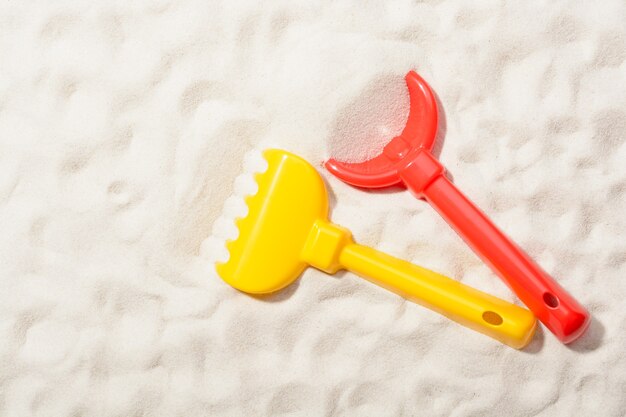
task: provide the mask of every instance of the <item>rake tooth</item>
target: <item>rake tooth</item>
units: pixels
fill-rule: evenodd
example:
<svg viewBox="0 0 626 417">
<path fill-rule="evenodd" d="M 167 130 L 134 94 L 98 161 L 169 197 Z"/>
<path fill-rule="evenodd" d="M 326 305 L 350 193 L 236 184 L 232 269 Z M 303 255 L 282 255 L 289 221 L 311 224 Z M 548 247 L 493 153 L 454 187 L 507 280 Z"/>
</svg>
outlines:
<svg viewBox="0 0 626 417">
<path fill-rule="evenodd" d="M 240 217 L 235 220 L 235 224 L 238 229 L 240 229 L 244 222 L 245 222 L 247 217 Z"/>
<path fill-rule="evenodd" d="M 223 211 L 226 212 L 236 212 L 235 216 L 223 216 L 216 221 L 213 233 L 212 238 L 219 234 L 222 235 L 220 240 L 223 244 L 222 246 L 227 252 L 228 259 L 224 261 L 219 261 L 215 263 L 217 268 L 223 267 L 229 263 L 231 258 L 231 254 L 237 245 L 245 243 L 240 241 L 240 232 L 250 213 L 250 208 L 256 198 L 258 198 L 259 184 L 264 175 L 267 171 L 268 163 L 264 155 L 256 151 L 256 155 L 247 155 L 245 161 L 246 171 L 237 177 L 234 185 L 235 193 L 225 201 Z M 236 236 L 231 238 L 223 235 L 228 235 L 227 224 L 233 225 L 237 232 Z"/>
<path fill-rule="evenodd" d="M 262 173 L 255 173 L 253 177 L 257 185 L 260 184 L 261 179 L 265 176 L 265 172 L 260 172 Z M 258 188 L 257 189 L 257 193 L 255 193 L 255 196 L 258 192 Z"/>
<path fill-rule="evenodd" d="M 225 246 L 228 251 L 230 252 L 237 243 L 237 240 L 239 239 L 231 239 L 233 240 L 228 240 L 225 242 Z"/>
<path fill-rule="evenodd" d="M 248 208 L 252 204 L 255 198 L 255 195 L 250 195 L 246 197 L 245 196 L 244 201 Z"/>
</svg>

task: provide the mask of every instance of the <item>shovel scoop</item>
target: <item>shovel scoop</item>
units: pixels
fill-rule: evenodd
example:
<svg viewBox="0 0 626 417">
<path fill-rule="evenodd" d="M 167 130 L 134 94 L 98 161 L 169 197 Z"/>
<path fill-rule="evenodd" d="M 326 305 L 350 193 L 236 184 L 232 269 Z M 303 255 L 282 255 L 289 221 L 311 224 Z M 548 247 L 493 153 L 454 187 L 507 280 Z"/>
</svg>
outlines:
<svg viewBox="0 0 626 417">
<path fill-rule="evenodd" d="M 564 343 L 570 343 L 583 334 L 590 321 L 589 313 L 581 305 L 544 271 L 519 247 L 503 233 L 466 197 L 445 177 L 443 165 L 431 154 L 437 131 L 438 117 L 436 100 L 428 84 L 416 73 L 411 71 L 405 77 L 410 99 L 410 110 L 406 126 L 400 135 L 394 138 L 386 145 L 381 154 L 370 160 L 358 163 L 347 163 L 331 159 L 325 163 L 326 168 L 339 179 L 354 186 L 366 188 L 380 188 L 402 183 L 414 195 L 429 202 L 463 239 L 508 285 L 545 326 Z"/>
</svg>

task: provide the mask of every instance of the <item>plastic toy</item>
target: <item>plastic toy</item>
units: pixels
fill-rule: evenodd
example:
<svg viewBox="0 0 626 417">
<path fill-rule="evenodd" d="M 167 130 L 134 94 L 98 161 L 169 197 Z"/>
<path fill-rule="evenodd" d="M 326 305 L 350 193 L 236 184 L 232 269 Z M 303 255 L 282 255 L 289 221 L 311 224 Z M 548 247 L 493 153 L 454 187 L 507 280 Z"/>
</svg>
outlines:
<svg viewBox="0 0 626 417">
<path fill-rule="evenodd" d="M 489 336 L 515 348 L 522 348 L 532 339 L 536 326 L 536 319 L 530 311 L 464 285 L 442 275 L 354 243 L 350 231 L 327 222 L 328 202 L 325 186 L 318 172 L 308 163 L 295 155 L 279 150 L 267 150 L 262 154 L 268 163 L 268 170 L 255 176 L 259 192 L 245 199 L 249 210 L 247 216 L 236 220 L 239 236 L 226 244 L 230 257 L 226 262 L 217 264 L 216 269 L 221 278 L 235 288 L 247 293 L 262 294 L 278 291 L 296 280 L 309 264 L 331 275 L 341 269 L 347 269 L 379 285 L 433 310 L 459 323 Z"/>
<path fill-rule="evenodd" d="M 412 71 L 405 76 L 410 98 L 410 110 L 407 123 L 401 135 L 392 139 L 379 156 L 361 163 L 346 163 L 331 159 L 324 164 L 330 172 L 342 180 L 355 186 L 369 188 L 378 188 L 402 183 L 416 196 L 429 202 L 463 239 L 510 287 L 543 324 L 565 344 L 578 338 L 588 326 L 590 319 L 588 312 L 515 244 L 508 238 L 473 204 L 444 175 L 444 167 L 430 152 L 435 140 L 438 121 L 437 105 L 430 87 L 419 75 Z"/>
</svg>

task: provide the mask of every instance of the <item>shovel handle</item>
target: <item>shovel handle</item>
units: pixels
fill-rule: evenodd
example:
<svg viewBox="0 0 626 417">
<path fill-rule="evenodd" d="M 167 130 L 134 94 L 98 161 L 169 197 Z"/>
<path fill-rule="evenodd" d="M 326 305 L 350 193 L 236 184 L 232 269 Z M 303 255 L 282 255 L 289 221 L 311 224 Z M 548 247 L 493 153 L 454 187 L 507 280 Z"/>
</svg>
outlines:
<svg viewBox="0 0 626 417">
<path fill-rule="evenodd" d="M 374 283 L 439 313 L 465 326 L 489 336 L 519 350 L 527 345 L 532 338 L 536 327 L 536 319 L 530 311 L 462 284 L 448 277 L 361 245 L 352 243 L 345 246 L 341 252 L 339 260 L 342 267 L 353 272 Z"/>
<path fill-rule="evenodd" d="M 421 151 L 415 159 L 401 174 L 403 181 L 416 196 L 425 198 L 453 228 L 472 249 L 498 274 L 545 326 L 564 343 L 570 343 L 583 334 L 590 321 L 589 313 L 551 277 L 544 271 L 518 246 L 503 233 L 465 196 L 443 174 L 443 166 L 427 151 Z"/>
</svg>

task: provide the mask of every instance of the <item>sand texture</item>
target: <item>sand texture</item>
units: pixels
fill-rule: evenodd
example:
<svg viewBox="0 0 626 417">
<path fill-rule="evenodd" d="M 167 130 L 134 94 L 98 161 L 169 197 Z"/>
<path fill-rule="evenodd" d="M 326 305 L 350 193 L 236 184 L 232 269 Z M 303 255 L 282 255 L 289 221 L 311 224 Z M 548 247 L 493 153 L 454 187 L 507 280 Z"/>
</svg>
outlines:
<svg viewBox="0 0 626 417">
<path fill-rule="evenodd" d="M 7 1 L 0 3 L 0 416 L 510 416 L 625 416 L 626 410 L 626 4 L 623 0 L 482 2 L 478 1 L 221 1 Z M 543 329 L 524 352 L 511 349 L 346 273 L 332 277 L 310 269 L 292 287 L 265 299 L 254 299 L 232 289 L 215 276 L 206 241 L 243 167 L 245 154 L 267 140 L 318 165 L 331 194 L 332 220 L 351 229 L 358 241 L 443 273 L 512 302 L 520 302 L 427 204 L 398 189 L 367 193 L 341 183 L 320 168 L 328 156 L 357 160 L 376 154 L 402 128 L 409 108 L 402 78 L 409 69 L 416 69 L 436 91 L 442 113 L 437 151 L 460 189 L 591 311 L 594 319 L 586 337 L 566 347 Z"/>
</svg>

